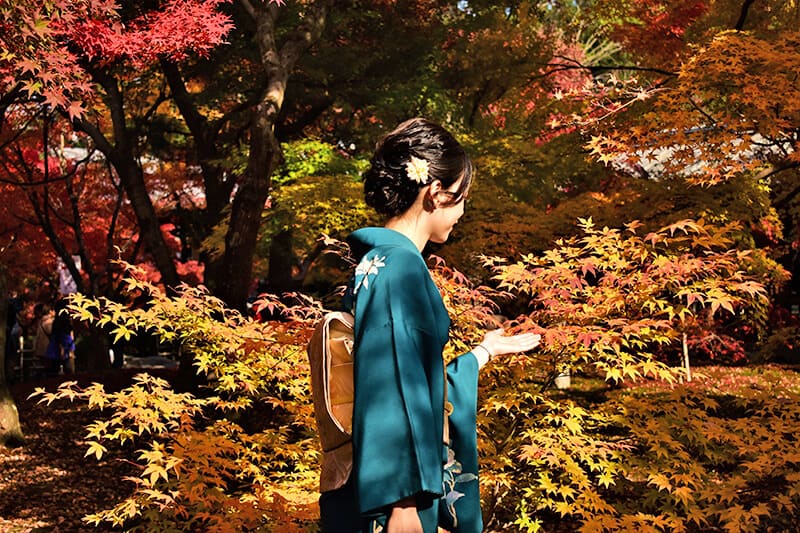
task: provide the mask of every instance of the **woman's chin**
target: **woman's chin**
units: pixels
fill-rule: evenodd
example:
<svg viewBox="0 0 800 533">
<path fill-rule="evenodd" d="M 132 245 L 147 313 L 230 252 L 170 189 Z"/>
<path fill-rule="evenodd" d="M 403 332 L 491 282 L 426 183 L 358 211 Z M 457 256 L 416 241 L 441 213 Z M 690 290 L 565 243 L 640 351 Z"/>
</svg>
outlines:
<svg viewBox="0 0 800 533">
<path fill-rule="evenodd" d="M 451 232 L 449 232 L 442 236 L 431 236 L 430 241 L 431 242 L 435 244 L 443 244 L 448 240 L 450 233 Z"/>
</svg>

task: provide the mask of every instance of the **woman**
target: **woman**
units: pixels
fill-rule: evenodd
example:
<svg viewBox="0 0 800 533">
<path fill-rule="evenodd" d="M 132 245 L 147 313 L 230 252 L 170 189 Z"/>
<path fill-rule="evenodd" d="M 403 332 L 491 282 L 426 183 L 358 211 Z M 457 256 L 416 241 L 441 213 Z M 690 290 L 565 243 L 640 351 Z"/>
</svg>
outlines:
<svg viewBox="0 0 800 533">
<path fill-rule="evenodd" d="M 54 319 L 54 315 L 49 304 L 45 303 L 36 304 L 34 314 L 38 317 L 35 321 L 34 342 L 34 354 L 37 359 L 41 360 L 46 358 L 50 338 Z"/>
<path fill-rule="evenodd" d="M 366 203 L 387 217 L 384 227 L 359 229 L 348 238 L 354 257 L 360 258 L 345 304 L 355 316 L 353 439 L 353 471 L 344 487 L 324 493 L 320 498 L 323 532 L 348 532 L 435 532 L 439 525 L 455 531 L 479 532 L 482 528 L 478 490 L 475 416 L 478 368 L 494 356 L 530 350 L 538 344 L 539 336 L 531 334 L 504 336 L 501 329 L 487 333 L 480 345 L 444 368 L 442 350 L 448 339 L 449 317 L 420 252 L 428 242 L 444 243 L 464 211 L 464 204 L 472 182 L 473 166 L 460 144 L 442 127 L 420 118 L 404 122 L 380 141 L 364 179 Z M 444 406 L 452 407 L 448 425 Z"/>
<path fill-rule="evenodd" d="M 71 374 L 75 373 L 75 345 L 70 318 L 67 312 L 67 302 L 64 300 L 60 300 L 56 303 L 54 311 L 55 315 L 52 322 L 48 345 L 45 354 L 45 358 L 48 362 L 48 374 L 52 376 L 58 375 L 62 368 L 65 374 Z"/>
</svg>

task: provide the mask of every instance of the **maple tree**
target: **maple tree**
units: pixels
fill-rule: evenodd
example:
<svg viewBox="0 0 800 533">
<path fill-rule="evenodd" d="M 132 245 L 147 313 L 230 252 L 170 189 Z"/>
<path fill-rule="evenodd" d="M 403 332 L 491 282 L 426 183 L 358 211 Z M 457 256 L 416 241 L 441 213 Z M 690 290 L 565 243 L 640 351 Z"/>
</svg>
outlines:
<svg viewBox="0 0 800 533">
<path fill-rule="evenodd" d="M 185 113 L 195 112 L 188 119 L 192 133 L 210 142 L 208 135 L 220 124 L 207 125 L 194 108 L 177 69 L 177 63 L 190 57 L 203 56 L 222 42 L 232 28 L 232 17 L 220 11 L 221 1 L 200 0 L 189 2 L 160 2 L 148 10 L 125 4 L 102 3 L 63 7 L 56 3 L 48 3 L 40 11 L 32 5 L 20 4 L 4 12 L 9 28 L 25 34 L 33 33 L 30 58 L 11 52 L 3 57 L 3 69 L 6 76 L 5 108 L 16 102 L 59 109 L 108 161 L 119 178 L 136 218 L 138 230 L 166 286 L 176 286 L 179 277 L 171 252 L 163 236 L 145 175 L 139 161 L 149 148 L 142 143 L 150 118 L 167 99 L 163 91 L 152 92 L 153 85 L 158 83 L 158 71 L 154 66 L 162 66 L 178 108 Z M 270 72 L 272 89 L 265 90 L 261 106 L 254 105 L 262 114 L 262 120 L 250 121 L 264 128 L 260 137 L 252 137 L 253 170 L 243 175 L 266 180 L 276 164 L 266 164 L 277 146 L 269 137 L 291 67 L 309 37 L 302 26 L 297 28 L 296 38 L 279 50 L 274 42 L 278 6 L 275 2 L 256 3 L 242 2 L 259 24 L 256 32 L 262 45 L 262 66 Z M 243 192 L 232 212 L 230 235 L 254 237 L 253 217 L 244 214 L 241 209 L 251 209 L 258 220 L 269 183 L 259 183 L 251 191 L 246 178 L 237 185 Z M 49 80 L 50 60 L 61 53 L 67 61 L 63 67 L 71 77 L 83 80 L 81 85 L 53 83 L 62 92 L 57 93 L 39 79 L 43 76 Z M 210 175 L 203 183 L 207 186 L 207 197 L 217 204 L 217 216 L 228 197 Z M 226 254 L 242 254 L 238 268 L 228 265 L 224 270 L 240 270 L 247 267 L 252 253 L 243 243 L 229 244 Z M 304 24 L 322 26 L 311 14 L 313 6 L 309 5 Z M 83 97 L 82 102 L 92 106 L 76 110 L 70 98 Z M 236 180 L 228 178 L 223 185 L 231 193 Z M 210 145 L 200 143 L 200 151 Z M 220 169 L 215 176 L 223 180 Z M 324 6 L 318 15 L 324 18 Z M 225 275 L 222 279 L 240 279 Z"/>
<path fill-rule="evenodd" d="M 186 2 L 124 3 L 19 2 L 2 11 L 8 52 L 1 58 L 3 127 L 4 191 L 23 201 L 6 204 L 3 220 L 14 225 L 17 284 L 26 276 L 50 277 L 55 259 L 62 259 L 84 293 L 113 295 L 117 280 L 108 265 L 114 246 L 122 247 L 124 259 L 146 262 L 151 275 L 169 287 L 193 276 L 241 307 L 249 290 L 255 241 L 272 174 L 282 156 L 275 132 L 289 77 L 297 61 L 321 33 L 330 2 L 306 2 L 280 7 L 278 2 L 237 2 L 232 6 L 211 0 Z M 199 246 L 217 224 L 225 236 L 219 261 L 203 272 L 197 263 Z M 354 27 L 343 17 L 336 28 L 361 30 L 360 40 L 376 38 L 363 30 L 372 24 L 367 18 Z M 295 101 L 289 127 L 301 127 L 305 111 Z M 421 22 L 430 7 L 406 10 Z M 229 36 L 233 44 L 220 53 L 216 47 Z M 78 269 L 72 255 L 81 255 L 82 269 Z M 281 268 L 272 268 L 269 275 L 279 278 Z M 182 255 L 193 248 L 190 262 Z M 393 10 L 393 2 L 378 7 Z M 46 236 L 49 246 L 40 246 Z"/>
<path fill-rule="evenodd" d="M 553 124 L 555 132 L 580 130 L 586 150 L 611 173 L 621 172 L 647 179 L 680 179 L 706 188 L 729 180 L 748 181 L 769 191 L 774 210 L 771 219 L 780 218 L 787 227 L 786 238 L 793 241 L 796 232 L 797 120 L 796 98 L 797 54 L 796 10 L 782 2 L 675 2 L 668 0 L 636 2 L 605 0 L 596 2 L 591 11 L 605 32 L 622 45 L 622 55 L 600 67 L 576 61 L 573 67 L 593 73 L 591 81 L 562 94 L 560 122 Z"/>
<path fill-rule="evenodd" d="M 71 134 L 68 123 L 58 120 L 52 115 L 26 115 L 32 125 L 27 129 L 18 129 L 12 137 L 3 136 L 5 150 L 0 153 L 3 196 L 9 200 L 0 207 L 3 221 L 17 221 L 9 230 L 15 241 L 7 263 L 29 286 L 46 279 L 55 284 L 56 260 L 60 259 L 69 270 L 77 289 L 88 294 L 98 294 L 111 285 L 107 278 L 112 273 L 106 269 L 107 260 L 116 256 L 115 246 L 123 247 L 133 260 L 137 258 L 137 247 L 129 248 L 135 241 L 132 214 L 124 208 L 121 186 L 105 165 L 97 160 L 92 150 L 78 151 L 78 155 L 71 155 L 72 148 L 63 143 L 64 137 Z M 50 242 L 48 247 L 39 246 L 44 241 Z"/>
<path fill-rule="evenodd" d="M 709 315 L 739 316 L 746 310 L 750 324 L 765 320 L 768 295 L 758 280 L 745 274 L 758 272 L 760 259 L 747 252 L 729 249 L 736 228 L 715 228 L 698 221 L 682 221 L 639 237 L 636 223 L 629 224 L 625 231 L 597 229 L 587 220 L 582 222 L 583 236 L 561 240 L 540 256 L 525 255 L 514 264 L 491 258 L 501 290 L 509 291 L 526 304 L 512 326 L 541 332 L 544 341 L 535 355 L 514 357 L 490 368 L 490 378 L 483 382 L 480 425 L 484 470 L 481 482 L 499 526 L 511 519 L 521 530 L 539 531 L 549 512 L 574 521 L 580 531 L 614 531 L 634 527 L 686 528 L 695 517 L 673 511 L 674 501 L 654 496 L 664 488 L 651 480 L 666 475 L 677 479 L 683 470 L 670 462 L 669 473 L 653 473 L 660 463 L 660 455 L 635 462 L 640 470 L 629 469 L 629 456 L 670 437 L 663 431 L 654 435 L 649 417 L 664 398 L 641 398 L 639 417 L 653 439 L 648 441 L 630 418 L 611 410 L 595 410 L 580 405 L 570 396 L 551 391 L 556 377 L 563 372 L 597 377 L 614 383 L 663 382 L 676 383 L 683 374 L 660 360 L 661 354 L 672 350 L 681 331 L 700 336 L 703 329 L 717 326 L 702 319 Z M 667 492 L 683 503 L 704 489 L 713 501 L 713 485 L 701 490 L 688 481 L 670 486 Z M 686 413 L 706 400 L 675 400 L 676 417 L 693 416 Z M 646 504 L 628 504 L 631 494 L 626 485 L 631 483 Z M 747 512 L 739 516 L 715 515 L 724 523 L 737 523 Z M 687 439 L 707 439 L 699 426 Z M 782 269 L 773 262 L 772 267 L 780 277 Z M 629 399 L 620 400 L 630 413 Z M 685 469 L 698 468 L 692 461 Z M 676 396 L 686 391 L 678 386 Z"/>
<path fill-rule="evenodd" d="M 499 312 L 515 318 L 506 326 L 538 329 L 546 340 L 538 353 L 495 363 L 484 371 L 480 423 L 487 529 L 538 531 L 557 522 L 581 531 L 744 529 L 789 525 L 797 505 L 796 454 L 787 443 L 797 427 L 796 390 L 768 376 L 742 387 L 695 376 L 691 385 L 674 383 L 687 377 L 664 364 L 679 357 L 681 336 L 695 352 L 742 354 L 745 340 L 761 340 L 769 328 L 768 305 L 788 276 L 775 262 L 782 236 L 775 194 L 793 204 L 797 126 L 793 101 L 797 43 L 787 6 L 769 1 L 770 12 L 742 3 L 608 0 L 595 2 L 400 4 L 385 2 L 349 13 L 315 1 L 284 9 L 265 3 L 235 2 L 221 7 L 236 24 L 227 34 L 232 47 L 198 60 L 192 47 L 158 50 L 156 58 L 135 46 L 151 25 L 138 26 L 140 12 L 128 5 L 117 15 L 133 29 L 100 53 L 122 59 L 120 64 L 93 63 L 104 95 L 124 95 L 116 116 L 100 105 L 72 124 L 110 134 L 122 125 L 120 140 L 134 141 L 136 156 L 158 155 L 158 172 L 144 177 L 146 191 L 163 190 L 154 212 L 173 211 L 175 232 L 189 233 L 220 261 L 209 273 L 226 281 L 213 291 L 238 307 L 252 276 L 229 276 L 230 271 L 269 274 L 274 282 L 295 266 L 300 276 L 318 251 L 318 233 L 340 236 L 367 220 L 350 167 L 334 167 L 324 155 L 358 146 L 398 118 L 421 112 L 445 118 L 474 148 L 482 174 L 451 246 L 436 252 L 494 289 L 474 285 L 442 262 L 433 271 L 455 323 L 448 358 L 474 345 L 482 330 L 497 324 Z M 90 517 L 91 522 L 154 528 L 184 523 L 200 528 L 270 526 L 278 516 L 313 522 L 316 447 L 310 427 L 303 342 L 321 307 L 300 294 L 258 303 L 280 320 L 257 324 L 232 311 L 202 289 L 179 288 L 175 298 L 136 274 L 128 283 L 134 294 L 145 293 L 153 305 L 135 309 L 103 299 L 74 298 L 73 312 L 122 339 L 146 330 L 181 348 L 208 382 L 201 394 L 176 393 L 164 382 L 144 376 L 118 394 L 69 384 L 56 393 L 39 392 L 47 400 L 77 397 L 104 411 L 90 428 L 89 456 L 102 457 L 120 441 L 140 449 L 132 497 Z M 601 408 L 573 393 L 552 390 L 554 379 L 566 370 L 577 380 L 598 378 L 609 403 Z M 363 52 L 415 25 L 420 27 L 395 51 L 369 56 Z M 520 258 L 518 262 L 489 261 L 498 277 L 493 281 L 474 264 L 477 253 Z M 311 133 L 323 141 L 281 146 L 279 141 Z M 269 260 L 231 271 L 229 266 L 246 262 L 250 251 Z M 187 187 L 201 183 L 205 198 L 196 206 Z M 34 127 L 26 144 L 43 153 Z M 386 13 L 407 15 L 407 21 L 386 22 Z M 24 166 L 41 172 L 31 156 Z M 236 226 L 244 242 L 230 240 Z M 788 438 L 773 440 L 770 427 Z M 583 218 L 577 238 L 573 220 Z M 87 51 L 105 44 L 86 41 Z M 773 83 L 783 95 L 767 94 Z"/>
<path fill-rule="evenodd" d="M 146 280 L 146 272 L 128 266 L 127 290 L 149 296 L 151 306 L 137 309 L 102 298 L 90 299 L 75 293 L 69 306 L 77 318 L 108 326 L 117 339 L 130 338 L 140 328 L 148 330 L 166 342 L 175 343 L 192 355 L 196 371 L 207 379 L 207 392 L 200 395 L 174 392 L 165 380 L 140 374 L 129 388 L 108 393 L 100 383 L 81 389 L 76 382 L 64 382 L 56 392 L 36 391 L 43 401 L 51 402 L 57 398 L 82 399 L 91 407 L 108 413 L 87 428 L 87 456 L 102 457 L 111 445 L 136 445 L 140 470 L 134 478 L 134 491 L 128 499 L 84 518 L 91 524 L 127 525 L 146 531 L 179 524 L 210 530 L 233 531 L 282 523 L 289 515 L 301 522 L 313 514 L 317 452 L 309 394 L 305 343 L 322 308 L 298 294 L 299 304 L 288 307 L 275 298 L 263 299 L 258 305 L 271 308 L 284 319 L 262 324 L 240 315 L 203 289 L 182 286 L 174 298 Z"/>
<path fill-rule="evenodd" d="M 221 41 L 230 28 L 228 18 L 217 11 L 218 1 L 164 2 L 149 13 L 122 8 L 113 2 L 79 2 L 17 3 L 3 10 L 9 44 L 1 65 L 4 78 L 4 110 L 13 104 L 22 105 L 45 112 L 49 109 L 67 117 L 76 129 L 85 133 L 117 173 L 135 215 L 143 240 L 167 283 L 172 286 L 179 280 L 171 255 L 161 233 L 156 212 L 148 193 L 142 169 L 138 162 L 137 132 L 127 124 L 122 81 L 159 57 L 183 58 L 190 53 L 204 54 Z M 107 105 L 105 118 L 112 131 L 107 132 L 96 118 L 104 116 L 102 102 Z"/>
<path fill-rule="evenodd" d="M 563 220 L 553 220 L 571 211 L 573 219 L 591 214 L 618 226 L 633 218 L 642 219 L 649 229 L 688 217 L 725 222 L 737 220 L 743 224 L 742 240 L 757 241 L 771 260 L 776 258 L 793 267 L 796 229 L 796 124 L 792 105 L 778 101 L 796 91 L 795 11 L 784 3 L 698 2 L 602 0 L 571 3 L 526 3 L 504 6 L 473 2 L 466 8 L 472 16 L 449 45 L 449 71 L 467 79 L 460 87 L 458 76 L 450 79 L 483 138 L 492 140 L 475 144 L 484 178 L 489 178 L 507 192 L 506 203 L 513 212 L 514 200 L 523 199 L 549 212 L 524 229 L 498 222 L 501 232 L 524 230 L 523 237 L 533 253 L 547 248 L 547 235 L 569 235 Z M 601 198 L 627 208 L 612 212 L 584 211 L 602 202 Z M 738 189 L 755 200 L 749 204 L 730 192 Z M 623 211 L 641 206 L 641 211 L 629 216 Z M 706 352 L 708 344 L 693 345 Z M 632 179 L 646 180 L 639 186 Z"/>
<path fill-rule="evenodd" d="M 91 294 L 114 290 L 110 271 L 105 268 L 115 243 L 132 242 L 120 219 L 123 188 L 135 216 L 139 234 L 168 283 L 178 283 L 178 274 L 147 190 L 135 145 L 136 132 L 127 126 L 122 94 L 111 73 L 127 62 L 129 76 L 134 72 L 129 66 L 141 67 L 156 56 L 181 58 L 188 53 L 205 53 L 227 33 L 226 18 L 214 10 L 219 2 L 164 2 L 160 12 L 124 14 L 115 2 L 3 2 L 0 14 L 2 53 L 0 60 L 0 103 L 2 164 L 3 214 L 3 245 L 12 261 L 15 287 L 21 287 L 25 277 L 51 278 L 56 257 L 61 257 L 79 288 Z M 103 154 L 109 170 L 92 160 L 95 150 Z M 82 270 L 78 268 L 72 254 L 81 256 Z M 165 31 L 174 39 L 155 39 Z M 204 23 L 220 31 L 202 31 Z M 3 399 L 3 412 L 14 407 Z M 108 114 L 103 113 L 102 102 L 109 103 Z M 97 360 L 109 364 L 106 354 Z M 179 18 L 182 8 L 189 18 Z M 41 246 L 46 237 L 50 247 Z M 105 100 L 97 92 L 102 87 Z"/>
<path fill-rule="evenodd" d="M 59 287 L 59 265 L 64 266 L 74 282 L 75 290 L 91 295 L 117 295 L 118 271 L 110 261 L 122 257 L 130 261 L 147 263 L 150 259 L 143 247 L 135 215 L 125 196 L 121 181 L 108 163 L 94 150 L 87 138 L 73 131 L 69 122 L 55 113 L 13 109 L 8 115 L 9 121 L 26 122 L 27 126 L 0 135 L 4 148 L 0 153 L 0 187 L 6 200 L 0 207 L 0 217 L 4 222 L 9 244 L 6 264 L 12 273 L 17 288 L 25 287 L 35 295 L 25 311 L 29 315 L 37 302 L 51 303 L 58 294 L 44 290 L 46 286 Z M 79 331 L 80 336 L 94 337 L 86 346 L 95 347 L 85 352 L 86 367 L 98 369 L 108 366 L 107 349 L 102 349 L 104 335 L 97 331 Z M 182 187 L 166 187 L 148 175 L 147 184 L 152 192 L 191 190 L 192 182 L 181 175 Z M 183 280 L 197 282 L 196 274 L 201 271 L 194 260 L 180 262 L 177 273 Z M 171 256 L 180 251 L 180 244 L 170 232 L 170 225 L 156 220 Z M 161 181 L 169 178 L 170 170 L 163 167 L 159 177 Z"/>
</svg>

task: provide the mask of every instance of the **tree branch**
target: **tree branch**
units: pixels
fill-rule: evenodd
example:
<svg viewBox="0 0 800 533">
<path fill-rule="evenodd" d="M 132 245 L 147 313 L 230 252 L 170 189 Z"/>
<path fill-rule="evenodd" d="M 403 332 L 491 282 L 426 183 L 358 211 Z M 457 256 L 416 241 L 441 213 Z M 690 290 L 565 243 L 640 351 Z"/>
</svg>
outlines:
<svg viewBox="0 0 800 533">
<path fill-rule="evenodd" d="M 766 179 L 786 170 L 788 170 L 800 168 L 800 162 L 793 162 L 780 165 L 773 165 L 764 170 L 757 175 L 757 179 Z M 800 195 L 800 185 L 798 185 L 787 194 L 780 199 L 774 202 L 773 207 L 778 208 L 786 207 L 796 196 Z"/>
<path fill-rule="evenodd" d="M 105 155 L 107 159 L 111 159 L 111 155 L 113 154 L 114 148 L 99 128 L 84 118 L 76 119 L 73 122 L 76 127 L 87 134 L 92 140 L 100 151 Z M 66 117 L 66 113 L 62 111 L 62 114 Z"/>
<path fill-rule="evenodd" d="M 324 28 L 326 20 L 331 4 L 330 0 L 319 0 L 309 5 L 302 22 L 288 37 L 280 51 L 281 62 L 287 71 L 291 71 L 302 53 L 312 45 L 320 36 Z"/>
<path fill-rule="evenodd" d="M 593 73 L 609 71 L 626 71 L 649 72 L 660 74 L 671 77 L 679 75 L 675 72 L 658 68 L 635 65 L 585 65 L 573 58 L 562 56 L 553 56 L 574 64 L 572 66 L 560 64 L 547 63 L 546 67 L 559 67 L 551 72 L 559 72 L 565 70 L 572 70 L 574 69 L 587 70 Z"/>
<path fill-rule="evenodd" d="M 24 134 L 29 131 L 29 125 L 33 123 L 40 115 L 46 112 L 47 106 L 40 106 L 38 110 L 34 114 L 28 118 L 24 124 L 17 128 L 12 137 L 8 139 L 3 141 L 0 145 L 0 150 L 3 150 L 14 142 L 18 139 Z M 0 121 L 0 127 L 2 124 Z"/>
<path fill-rule="evenodd" d="M 197 109 L 191 97 L 186 88 L 183 78 L 177 65 L 173 62 L 162 58 L 160 61 L 161 67 L 171 91 L 173 99 L 182 115 L 192 135 L 202 143 L 205 139 L 208 129 L 208 120 Z"/>
<path fill-rule="evenodd" d="M 239 3 L 247 13 L 254 21 L 258 21 L 258 14 L 255 8 L 249 0 L 239 0 Z"/>
<path fill-rule="evenodd" d="M 83 269 L 88 275 L 91 287 L 91 294 L 97 294 L 99 288 L 97 284 L 97 276 L 94 270 L 93 263 L 87 251 L 84 235 L 81 223 L 81 216 L 79 206 L 79 194 L 74 190 L 72 179 L 65 179 L 65 185 L 71 208 L 72 214 L 72 221 L 71 226 L 76 241 L 78 255 L 81 258 Z"/>
<path fill-rule="evenodd" d="M 106 257 L 109 259 L 113 257 L 114 247 L 114 234 L 116 230 L 117 221 L 121 212 L 124 199 L 124 190 L 121 182 L 118 177 L 115 179 L 113 168 L 106 158 L 106 169 L 108 173 L 109 179 L 113 186 L 117 194 L 111 217 L 106 234 Z M 113 287 L 113 277 L 111 268 L 106 268 L 106 278 L 108 287 Z"/>
<path fill-rule="evenodd" d="M 168 98 L 163 88 L 161 88 L 158 95 L 151 106 L 137 122 L 137 124 L 150 124 L 152 121 L 152 117 L 155 113 L 162 103 L 168 100 Z"/>
</svg>

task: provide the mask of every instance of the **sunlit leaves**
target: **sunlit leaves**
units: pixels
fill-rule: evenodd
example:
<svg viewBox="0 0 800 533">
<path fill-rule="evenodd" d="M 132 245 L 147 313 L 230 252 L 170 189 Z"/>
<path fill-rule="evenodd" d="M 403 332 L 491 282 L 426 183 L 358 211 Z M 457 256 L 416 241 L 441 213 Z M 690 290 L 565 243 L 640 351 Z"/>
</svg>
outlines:
<svg viewBox="0 0 800 533">
<path fill-rule="evenodd" d="M 496 316 L 498 309 L 497 303 L 490 298 L 497 295 L 488 287 L 475 287 L 461 272 L 446 265 L 440 257 L 433 256 L 432 276 L 441 294 L 445 305 L 451 318 L 450 341 L 446 347 L 445 359 L 449 360 L 468 351 L 481 341 L 483 330 L 494 329 L 499 326 Z"/>
<path fill-rule="evenodd" d="M 784 444 L 798 424 L 796 386 L 768 377 L 733 383 L 705 381 L 699 387 L 673 386 L 682 377 L 654 357 L 671 349 L 677 331 L 699 331 L 714 324 L 694 320 L 714 312 L 722 318 L 765 299 L 764 289 L 750 263 L 757 256 L 730 249 L 735 227 L 715 227 L 701 220 L 683 220 L 642 236 L 633 222 L 623 230 L 597 227 L 591 218 L 579 220 L 582 235 L 560 241 L 543 254 L 525 254 L 515 262 L 490 259 L 502 293 L 474 286 L 461 274 L 435 258 L 432 271 L 453 319 L 453 350 L 466 351 L 498 319 L 492 298 L 515 297 L 521 315 L 505 322 L 506 329 L 540 331 L 545 342 L 534 352 L 497 359 L 483 370 L 479 422 L 483 489 L 496 513 L 529 532 L 543 529 L 542 516 L 554 516 L 582 531 L 680 530 L 709 523 L 723 527 L 761 523 L 769 509 L 792 515 L 800 495 L 800 477 L 795 478 L 799 455 Z M 314 516 L 317 451 L 311 423 L 304 344 L 321 308 L 305 296 L 293 295 L 294 308 L 267 294 L 256 304 L 281 321 L 257 324 L 230 310 L 201 288 L 181 287 L 178 297 L 168 297 L 131 268 L 126 285 L 137 295 L 148 297 L 149 306 L 133 308 L 103 299 L 73 298 L 71 311 L 112 328 L 148 331 L 190 353 L 199 372 L 209 379 L 203 397 L 173 392 L 164 381 L 142 376 L 120 393 L 106 393 L 97 385 L 82 390 L 71 382 L 56 393 L 37 392 L 45 402 L 67 397 L 86 400 L 110 413 L 87 428 L 88 455 L 102 458 L 109 443 L 134 443 L 140 466 L 133 495 L 111 509 L 87 517 L 87 522 L 121 524 L 136 516 L 146 527 L 190 519 L 202 529 L 215 529 L 225 523 L 243 529 L 261 527 L 273 517 Z M 602 410 L 551 388 L 556 375 L 569 369 L 574 375 L 618 382 L 621 389 L 604 388 L 609 401 Z M 741 496 L 743 488 L 758 487 L 777 478 L 787 493 L 749 501 Z M 259 406 L 271 413 L 262 431 L 246 431 L 237 420 Z"/>
<path fill-rule="evenodd" d="M 103 453 L 107 452 L 107 448 L 99 443 L 95 441 L 89 441 L 89 447 L 84 455 L 87 457 L 93 454 L 98 461 L 102 457 Z"/>
<path fill-rule="evenodd" d="M 523 324 L 540 329 L 545 340 L 541 350 L 546 357 L 552 355 L 553 372 L 564 364 L 597 369 L 607 379 L 618 381 L 645 376 L 669 379 L 669 374 L 653 360 L 653 355 L 669 346 L 677 331 L 703 327 L 695 318 L 708 312 L 708 317 L 732 316 L 747 303 L 766 302 L 766 293 L 762 285 L 745 274 L 749 267 L 749 254 L 729 249 L 735 227 L 716 228 L 701 221 L 683 220 L 643 237 L 606 228 L 596 229 L 591 219 L 580 219 L 585 236 L 562 241 L 538 258 L 527 257 L 514 264 L 496 264 L 495 269 L 499 287 L 529 300 L 531 309 Z"/>
<path fill-rule="evenodd" d="M 102 458 L 110 445 L 132 444 L 137 447 L 138 475 L 127 479 L 135 485 L 130 498 L 84 518 L 88 523 L 124 524 L 135 516 L 142 523 L 131 528 L 150 531 L 189 520 L 203 530 L 248 530 L 292 514 L 301 517 L 309 515 L 308 506 L 315 500 L 317 453 L 309 396 L 308 369 L 304 347 L 312 325 L 322 310 L 307 297 L 299 297 L 294 308 L 274 300 L 273 311 L 282 320 L 268 323 L 257 323 L 231 310 L 201 288 L 182 287 L 177 297 L 169 297 L 145 279 L 145 271 L 124 265 L 128 269 L 126 283 L 132 294 L 149 299 L 147 307 L 132 307 L 102 298 L 73 297 L 70 306 L 73 316 L 104 324 L 116 333 L 147 331 L 191 354 L 197 369 L 209 383 L 201 395 L 175 392 L 165 380 L 139 373 L 130 386 L 118 392 L 108 392 L 98 383 L 82 389 L 74 382 L 65 383 L 54 393 L 39 389 L 34 393 L 46 402 L 64 399 L 88 401 L 90 407 L 104 410 L 100 418 L 87 427 L 87 456 Z M 234 421 L 253 414 L 253 410 L 267 410 L 269 417 L 259 421 L 260 429 L 248 433 Z"/>
<path fill-rule="evenodd" d="M 609 532 L 639 530 L 671 531 L 724 530 L 758 531 L 766 527 L 790 527 L 800 500 L 800 493 L 794 490 L 800 469 L 793 440 L 788 437 L 800 422 L 795 377 L 774 382 L 777 371 L 732 370 L 725 369 L 684 387 L 668 387 L 655 383 L 611 392 L 602 409 L 576 411 L 569 402 L 548 404 L 549 414 L 537 418 L 522 435 L 521 457 L 527 468 L 517 465 L 510 490 L 519 494 L 517 523 L 527 523 L 526 532 L 543 526 L 535 510 L 547 509 L 562 517 L 561 525 L 582 523 L 580 530 Z M 564 420 L 580 416 L 580 431 L 559 431 Z M 775 391 L 781 390 L 785 398 L 776 398 Z M 492 471 L 493 480 L 504 479 Z"/>
<path fill-rule="evenodd" d="M 733 249 L 736 226 L 717 227 L 702 220 L 680 220 L 656 231 L 640 235 L 636 221 L 622 230 L 596 226 L 591 218 L 578 219 L 581 235 L 561 240 L 540 255 L 526 254 L 513 263 L 498 259 L 487 259 L 500 289 L 527 303 L 522 315 L 509 323 L 515 329 L 541 332 L 544 341 L 533 354 L 507 358 L 488 369 L 479 425 L 484 440 L 485 487 L 522 495 L 517 510 L 528 509 L 528 517 L 516 516 L 531 532 L 543 524 L 533 509 L 546 510 L 581 521 L 581 530 L 616 531 L 634 527 L 659 527 L 679 531 L 684 519 L 674 511 L 688 512 L 698 504 L 698 483 L 692 452 L 680 448 L 684 439 L 713 453 L 715 431 L 710 424 L 675 424 L 674 420 L 690 419 L 695 410 L 712 413 L 719 408 L 719 401 L 699 395 L 688 405 L 676 402 L 673 426 L 662 426 L 656 399 L 641 410 L 645 433 L 630 427 L 631 406 L 627 400 L 602 411 L 586 409 L 550 390 L 558 373 L 597 377 L 618 384 L 658 382 L 667 388 L 684 377 L 663 363 L 661 356 L 675 349 L 678 331 L 702 337 L 717 326 L 709 317 L 740 320 L 742 308 L 765 309 L 766 291 L 754 273 L 753 255 Z M 614 495 L 629 490 L 633 482 L 642 496 L 638 509 L 629 508 Z M 629 468 L 630 457 L 645 450 L 649 459 Z M 501 460 L 511 452 L 520 462 Z M 671 465 L 663 470 L 653 469 L 660 462 Z M 676 461 L 689 466 L 672 471 Z"/>
<path fill-rule="evenodd" d="M 770 175 L 797 167 L 798 146 L 795 132 L 800 122 L 800 108 L 796 81 L 800 68 L 797 31 L 793 24 L 760 29 L 750 32 L 710 29 L 710 40 L 690 45 L 684 42 L 679 53 L 685 59 L 675 66 L 675 77 L 666 81 L 663 75 L 640 81 L 629 79 L 609 91 L 596 89 L 590 109 L 606 107 L 612 112 L 602 115 L 587 111 L 583 117 L 589 139 L 586 145 L 592 156 L 603 162 L 627 169 L 645 169 L 651 176 L 678 175 L 696 184 L 709 185 L 749 175 Z M 651 101 L 646 106 L 637 104 L 638 97 L 630 91 L 646 91 Z M 712 3 L 711 8 L 724 9 L 725 3 Z"/>
</svg>

